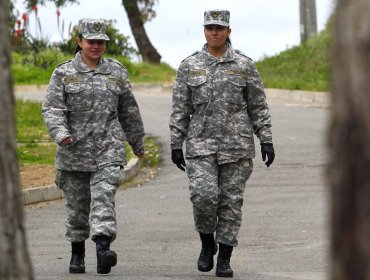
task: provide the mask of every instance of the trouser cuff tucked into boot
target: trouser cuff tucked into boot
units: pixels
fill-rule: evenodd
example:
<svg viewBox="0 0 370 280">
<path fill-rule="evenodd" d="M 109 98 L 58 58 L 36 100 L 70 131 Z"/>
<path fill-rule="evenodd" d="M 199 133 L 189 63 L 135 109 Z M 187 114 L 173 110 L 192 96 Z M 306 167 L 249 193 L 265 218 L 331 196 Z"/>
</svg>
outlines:
<svg viewBox="0 0 370 280">
<path fill-rule="evenodd" d="M 95 240 L 96 244 L 97 262 L 97 273 L 100 274 L 107 274 L 111 272 L 111 267 L 115 266 L 117 263 L 117 256 L 115 252 L 111 250 L 110 249 L 110 238 L 106 236 L 97 236 Z"/>
<path fill-rule="evenodd" d="M 213 269 L 214 265 L 214 262 L 213 257 L 217 252 L 217 245 L 214 239 L 214 237 L 213 233 L 209 234 L 207 234 L 199 233 L 202 244 L 201 252 L 200 253 L 197 264 L 198 266 L 198 270 L 203 272 L 207 272 Z"/>
<path fill-rule="evenodd" d="M 227 245 L 220 243 L 219 244 L 219 253 L 217 259 L 216 276 L 219 277 L 233 277 L 233 271 L 230 266 L 230 259 L 232 254 L 233 248 L 232 246 Z"/>
<path fill-rule="evenodd" d="M 85 242 L 83 241 L 81 242 L 73 242 L 71 243 L 72 249 L 72 254 L 69 267 L 69 273 L 85 273 L 85 265 L 84 261 L 85 253 Z"/>
</svg>

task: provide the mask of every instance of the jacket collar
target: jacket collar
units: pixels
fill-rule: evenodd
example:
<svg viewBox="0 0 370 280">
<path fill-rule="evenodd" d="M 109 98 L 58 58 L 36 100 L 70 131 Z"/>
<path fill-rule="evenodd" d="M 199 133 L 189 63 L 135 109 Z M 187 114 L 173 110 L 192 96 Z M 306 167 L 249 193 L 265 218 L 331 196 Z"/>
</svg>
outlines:
<svg viewBox="0 0 370 280">
<path fill-rule="evenodd" d="M 217 62 L 227 62 L 235 60 L 235 52 L 230 43 L 227 42 L 226 45 L 226 50 L 223 56 L 219 58 L 215 58 L 214 56 L 209 53 L 208 49 L 208 45 L 207 43 L 203 45 L 202 52 L 205 54 L 206 58 L 205 58 L 207 66 Z"/>
<path fill-rule="evenodd" d="M 83 60 L 82 58 L 81 51 L 77 53 L 76 53 L 75 57 L 73 60 L 73 64 L 77 71 L 83 73 L 92 72 L 104 74 L 108 74 L 112 72 L 110 64 L 104 57 L 101 57 L 98 64 L 96 69 L 94 70 L 89 69 Z"/>
</svg>

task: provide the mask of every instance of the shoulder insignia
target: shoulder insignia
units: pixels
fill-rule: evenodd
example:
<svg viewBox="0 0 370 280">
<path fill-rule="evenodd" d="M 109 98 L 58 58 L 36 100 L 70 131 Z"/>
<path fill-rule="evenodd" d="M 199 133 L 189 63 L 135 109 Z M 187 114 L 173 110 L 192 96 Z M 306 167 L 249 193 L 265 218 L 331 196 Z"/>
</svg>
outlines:
<svg viewBox="0 0 370 280">
<path fill-rule="evenodd" d="M 107 58 L 108 61 L 111 62 L 115 63 L 122 67 L 122 68 L 126 69 L 126 68 L 122 63 L 117 60 L 113 58 Z"/>
<path fill-rule="evenodd" d="M 71 60 L 68 60 L 57 65 L 56 68 L 57 68 L 72 61 L 74 59 L 69 59 Z"/>
<path fill-rule="evenodd" d="M 124 83 L 123 82 L 121 77 L 119 76 L 108 76 L 107 78 L 107 82 L 110 83 L 116 84 L 122 87 Z"/>
<path fill-rule="evenodd" d="M 241 51 L 237 49 L 235 49 L 235 51 L 236 53 L 249 59 L 249 60 L 253 60 Z"/>
<path fill-rule="evenodd" d="M 188 58 L 193 56 L 199 53 L 199 51 L 195 51 L 195 52 L 188 56 L 184 59 L 183 58 L 182 62 Z"/>
</svg>

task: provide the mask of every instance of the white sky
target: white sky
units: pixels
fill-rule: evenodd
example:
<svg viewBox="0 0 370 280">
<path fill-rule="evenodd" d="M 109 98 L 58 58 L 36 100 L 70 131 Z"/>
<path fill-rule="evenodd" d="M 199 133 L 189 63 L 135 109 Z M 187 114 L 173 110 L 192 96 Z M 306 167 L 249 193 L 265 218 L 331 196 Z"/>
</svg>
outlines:
<svg viewBox="0 0 370 280">
<path fill-rule="evenodd" d="M 162 56 L 162 61 L 167 63 L 176 69 L 181 61 L 196 50 L 200 49 L 205 42 L 202 25 L 203 21 L 203 11 L 213 9 L 227 9 L 231 12 L 230 25 L 232 30 L 231 39 L 234 47 L 244 52 L 254 60 L 258 60 L 265 56 L 271 56 L 276 54 L 300 43 L 299 10 L 299 0 L 159 0 L 155 7 L 157 14 L 156 18 L 145 24 L 146 31 L 153 45 Z M 130 37 L 130 42 L 132 46 L 136 47 L 130 28 L 125 11 L 122 5 L 122 0 L 79 0 L 79 4 L 69 5 L 61 9 L 61 18 L 64 22 L 65 28 L 64 36 L 66 39 L 69 24 L 76 25 L 80 18 L 102 18 L 116 21 L 114 27 L 120 30 L 120 33 Z M 52 41 L 60 41 L 61 37 L 58 32 L 56 16 L 56 9 L 54 5 L 39 8 L 39 15 L 43 32 Z M 316 0 L 318 31 L 322 30 L 334 9 L 334 0 Z M 30 14 L 30 32 L 35 36 L 35 15 Z M 17 9 L 21 15 L 25 10 L 22 0 L 15 0 Z"/>
</svg>

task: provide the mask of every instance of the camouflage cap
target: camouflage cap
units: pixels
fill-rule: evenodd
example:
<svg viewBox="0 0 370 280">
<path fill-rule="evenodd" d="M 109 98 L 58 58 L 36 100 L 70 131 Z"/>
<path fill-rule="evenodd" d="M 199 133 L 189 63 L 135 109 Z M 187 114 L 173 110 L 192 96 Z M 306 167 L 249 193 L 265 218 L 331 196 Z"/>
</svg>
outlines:
<svg viewBox="0 0 370 280">
<path fill-rule="evenodd" d="M 106 24 L 104 20 L 100 19 L 94 19 L 84 18 L 79 20 L 78 28 L 79 34 L 81 34 L 84 38 L 88 39 L 103 40 L 110 40 L 109 38 L 106 34 Z"/>
<path fill-rule="evenodd" d="M 210 10 L 204 12 L 204 21 L 203 25 L 214 25 L 229 26 L 230 14 L 230 12 L 226 10 Z"/>
</svg>

